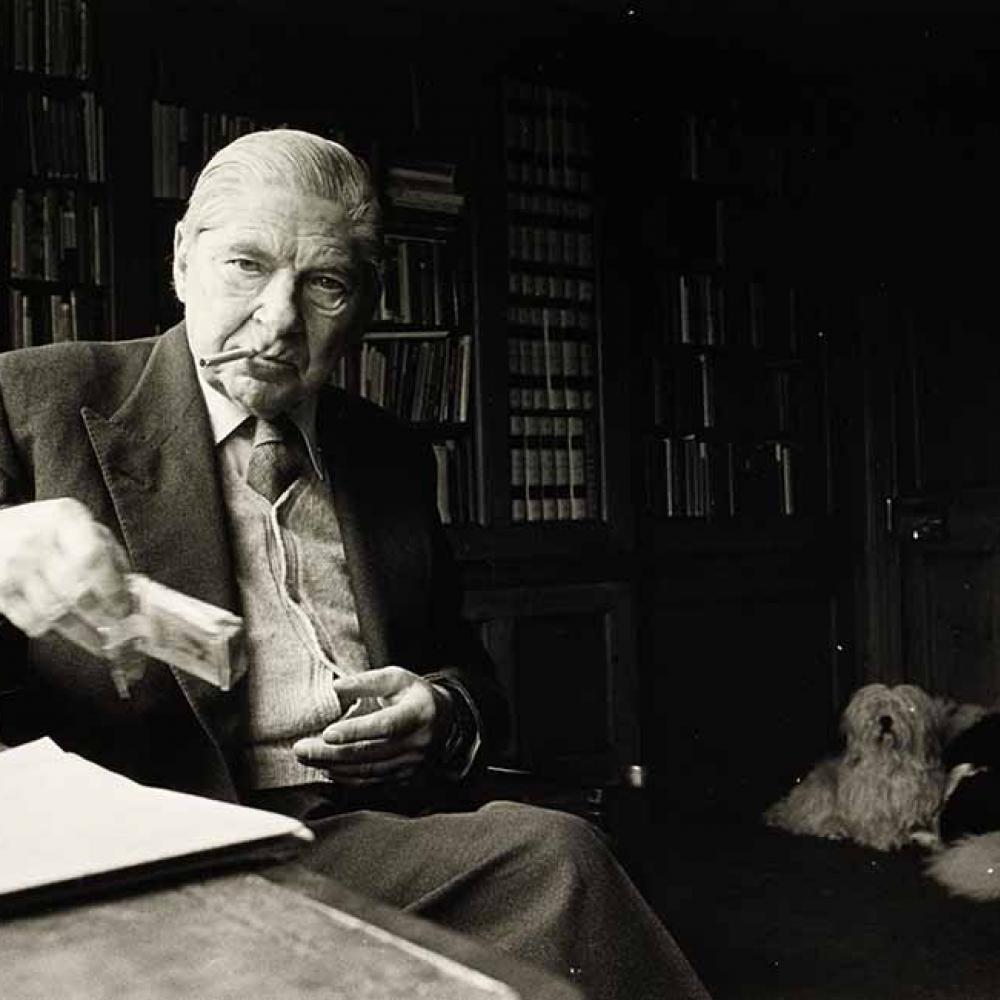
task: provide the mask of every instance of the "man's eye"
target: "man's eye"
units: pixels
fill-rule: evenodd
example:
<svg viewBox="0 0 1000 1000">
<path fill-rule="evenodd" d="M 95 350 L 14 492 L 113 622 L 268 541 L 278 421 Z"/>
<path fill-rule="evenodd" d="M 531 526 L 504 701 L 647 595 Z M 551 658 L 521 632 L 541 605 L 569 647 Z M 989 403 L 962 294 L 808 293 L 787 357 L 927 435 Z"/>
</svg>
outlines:
<svg viewBox="0 0 1000 1000">
<path fill-rule="evenodd" d="M 240 257 L 227 260 L 227 265 L 241 273 L 249 275 L 253 275 L 261 273 L 263 269 L 262 265 L 257 261 L 251 258 Z"/>
<path fill-rule="evenodd" d="M 319 274 L 311 276 L 311 282 L 314 288 L 324 293 L 334 295 L 344 295 L 348 292 L 346 285 L 340 280 L 332 276 Z"/>
</svg>

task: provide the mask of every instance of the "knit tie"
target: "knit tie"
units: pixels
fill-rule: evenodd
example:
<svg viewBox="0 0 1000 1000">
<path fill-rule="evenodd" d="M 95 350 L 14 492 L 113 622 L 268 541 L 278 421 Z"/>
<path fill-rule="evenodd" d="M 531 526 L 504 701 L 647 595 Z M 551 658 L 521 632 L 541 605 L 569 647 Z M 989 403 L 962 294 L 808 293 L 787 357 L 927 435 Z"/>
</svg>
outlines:
<svg viewBox="0 0 1000 1000">
<path fill-rule="evenodd" d="M 259 417 L 256 422 L 252 449 L 247 469 L 246 481 L 249 486 L 265 498 L 273 505 L 297 478 L 307 472 L 310 463 L 301 433 L 290 419 L 282 415 L 269 422 Z"/>
</svg>

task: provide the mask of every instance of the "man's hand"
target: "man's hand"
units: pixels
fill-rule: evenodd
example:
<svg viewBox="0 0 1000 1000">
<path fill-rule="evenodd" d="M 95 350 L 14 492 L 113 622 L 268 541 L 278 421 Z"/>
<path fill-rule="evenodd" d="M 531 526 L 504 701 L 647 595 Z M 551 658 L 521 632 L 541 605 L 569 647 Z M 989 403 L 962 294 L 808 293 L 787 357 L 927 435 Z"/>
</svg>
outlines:
<svg viewBox="0 0 1000 1000">
<path fill-rule="evenodd" d="M 451 722 L 452 705 L 449 694 L 418 675 L 397 666 L 389 666 L 334 680 L 334 688 L 342 704 L 348 705 L 363 697 L 377 699 L 382 707 L 368 714 L 342 718 L 329 725 L 320 736 L 301 739 L 293 747 L 301 763 L 327 770 L 336 783 L 353 786 L 408 779 L 419 769 Z"/>
<path fill-rule="evenodd" d="M 85 506 L 69 497 L 11 506 L 0 510 L 0 613 L 28 635 L 36 636 L 53 629 L 100 656 L 104 650 L 101 630 L 128 615 L 131 603 L 125 580 L 128 564 L 126 556 L 108 529 L 96 522 Z"/>
</svg>

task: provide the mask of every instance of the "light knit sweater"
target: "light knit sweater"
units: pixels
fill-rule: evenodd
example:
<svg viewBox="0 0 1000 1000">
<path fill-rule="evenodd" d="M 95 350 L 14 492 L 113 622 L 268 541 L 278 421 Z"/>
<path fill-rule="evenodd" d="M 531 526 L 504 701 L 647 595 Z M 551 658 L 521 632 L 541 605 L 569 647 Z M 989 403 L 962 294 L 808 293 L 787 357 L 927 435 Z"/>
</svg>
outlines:
<svg viewBox="0 0 1000 1000">
<path fill-rule="evenodd" d="M 272 507 L 223 461 L 222 482 L 231 523 L 237 580 L 242 597 L 249 662 L 248 685 L 249 734 L 247 752 L 251 783 L 258 789 L 326 780 L 326 772 L 298 763 L 291 746 L 301 737 L 319 734 L 341 711 L 331 684 L 335 675 L 364 671 L 370 666 L 360 634 L 355 602 L 346 566 L 344 549 L 331 491 L 314 473 L 298 479 Z"/>
</svg>

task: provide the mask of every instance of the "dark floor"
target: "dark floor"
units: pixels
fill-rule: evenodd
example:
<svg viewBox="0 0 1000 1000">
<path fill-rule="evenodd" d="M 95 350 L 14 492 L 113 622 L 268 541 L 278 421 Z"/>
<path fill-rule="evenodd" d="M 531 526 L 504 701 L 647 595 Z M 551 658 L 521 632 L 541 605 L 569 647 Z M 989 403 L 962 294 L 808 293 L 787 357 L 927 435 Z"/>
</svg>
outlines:
<svg viewBox="0 0 1000 1000">
<path fill-rule="evenodd" d="M 763 827 L 753 819 L 681 818 L 666 810 L 647 807 L 646 849 L 632 866 L 642 887 L 718 1000 L 1000 1000 L 1000 904 L 978 904 L 952 898 L 923 874 L 924 853 L 916 847 L 886 854 L 843 843 L 793 836 Z"/>
</svg>

